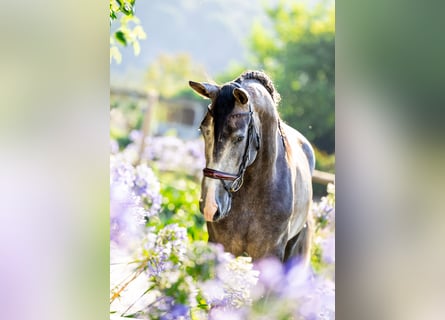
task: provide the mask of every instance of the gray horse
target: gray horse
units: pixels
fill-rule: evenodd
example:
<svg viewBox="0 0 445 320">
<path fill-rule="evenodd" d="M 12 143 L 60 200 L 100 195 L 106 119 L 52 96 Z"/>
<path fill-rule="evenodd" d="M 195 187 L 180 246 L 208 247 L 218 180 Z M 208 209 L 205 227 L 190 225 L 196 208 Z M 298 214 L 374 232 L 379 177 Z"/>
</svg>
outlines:
<svg viewBox="0 0 445 320">
<path fill-rule="evenodd" d="M 237 256 L 246 254 L 255 260 L 267 256 L 277 256 L 282 262 L 297 255 L 307 264 L 310 258 L 312 230 L 310 211 L 312 196 L 312 172 L 316 163 L 312 147 L 304 136 L 281 121 L 276 108 L 280 97 L 269 77 L 261 71 L 248 71 L 233 81 L 222 86 L 208 83 L 188 82 L 196 92 L 212 101 L 200 127 L 205 143 L 206 167 L 203 171 L 202 188 L 200 208 L 207 222 L 209 241 L 222 244 L 226 250 Z"/>
</svg>

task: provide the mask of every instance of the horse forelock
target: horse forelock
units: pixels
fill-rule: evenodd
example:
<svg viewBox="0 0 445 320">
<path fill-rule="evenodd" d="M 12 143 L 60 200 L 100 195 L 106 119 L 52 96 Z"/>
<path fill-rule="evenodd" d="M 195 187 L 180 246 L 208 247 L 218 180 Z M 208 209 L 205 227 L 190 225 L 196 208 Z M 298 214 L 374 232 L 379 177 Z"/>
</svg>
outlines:
<svg viewBox="0 0 445 320">
<path fill-rule="evenodd" d="M 213 118 L 214 116 L 214 138 L 216 143 L 220 139 L 223 133 L 224 127 L 226 120 L 229 115 L 233 110 L 235 106 L 235 98 L 233 95 L 233 89 L 236 87 L 232 84 L 226 84 L 221 88 L 212 108 Z"/>
</svg>

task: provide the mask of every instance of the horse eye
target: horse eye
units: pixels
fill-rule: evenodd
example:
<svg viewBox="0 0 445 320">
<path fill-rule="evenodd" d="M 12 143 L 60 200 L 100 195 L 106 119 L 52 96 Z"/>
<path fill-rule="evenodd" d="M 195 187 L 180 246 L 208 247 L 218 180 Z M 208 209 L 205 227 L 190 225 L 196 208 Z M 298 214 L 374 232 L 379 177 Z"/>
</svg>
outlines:
<svg viewBox="0 0 445 320">
<path fill-rule="evenodd" d="M 241 142 L 244 138 L 244 136 L 238 136 L 237 138 L 236 136 L 235 143 L 237 143 Z"/>
</svg>

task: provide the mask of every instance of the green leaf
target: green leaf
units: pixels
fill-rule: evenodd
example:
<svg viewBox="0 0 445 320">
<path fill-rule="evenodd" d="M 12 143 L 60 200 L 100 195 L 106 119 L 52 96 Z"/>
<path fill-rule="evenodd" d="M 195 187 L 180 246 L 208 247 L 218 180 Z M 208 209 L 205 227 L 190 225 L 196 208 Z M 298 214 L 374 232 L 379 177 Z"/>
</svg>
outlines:
<svg viewBox="0 0 445 320">
<path fill-rule="evenodd" d="M 123 32 L 119 30 L 115 32 L 115 37 L 122 45 L 126 46 L 127 44 L 127 42 L 124 32 Z"/>
<path fill-rule="evenodd" d="M 120 8 L 123 13 L 128 16 L 130 16 L 134 15 L 134 7 L 129 3 L 125 3 L 120 7 L 122 8 Z"/>
</svg>

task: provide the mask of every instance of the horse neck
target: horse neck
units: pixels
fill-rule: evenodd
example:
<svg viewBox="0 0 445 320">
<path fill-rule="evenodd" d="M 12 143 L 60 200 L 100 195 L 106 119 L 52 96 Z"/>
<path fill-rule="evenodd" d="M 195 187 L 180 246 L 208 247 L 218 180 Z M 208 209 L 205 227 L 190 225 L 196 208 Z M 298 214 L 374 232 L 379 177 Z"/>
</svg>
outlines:
<svg viewBox="0 0 445 320">
<path fill-rule="evenodd" d="M 243 86 L 250 94 L 254 101 L 252 105 L 257 116 L 256 121 L 258 127 L 258 131 L 260 135 L 260 148 L 258 151 L 257 157 L 252 166 L 251 170 L 247 170 L 245 174 L 250 175 L 251 180 L 259 183 L 259 176 L 264 177 L 271 181 L 276 177 L 275 173 L 277 168 L 277 164 L 283 164 L 277 161 L 278 157 L 283 156 L 285 153 L 283 142 L 278 126 L 279 116 L 274 102 L 262 83 L 254 79 L 250 79 L 243 82 Z M 257 174 L 261 171 L 261 175 Z"/>
<path fill-rule="evenodd" d="M 260 144 L 260 148 L 258 152 L 257 158 L 255 162 L 259 166 L 258 170 L 261 170 L 262 176 L 267 175 L 273 176 L 275 171 L 278 157 L 282 156 L 284 152 L 284 147 L 278 123 L 279 121 L 278 115 L 276 111 L 266 114 L 260 115 L 260 124 L 261 122 L 260 133 L 261 139 Z"/>
</svg>

